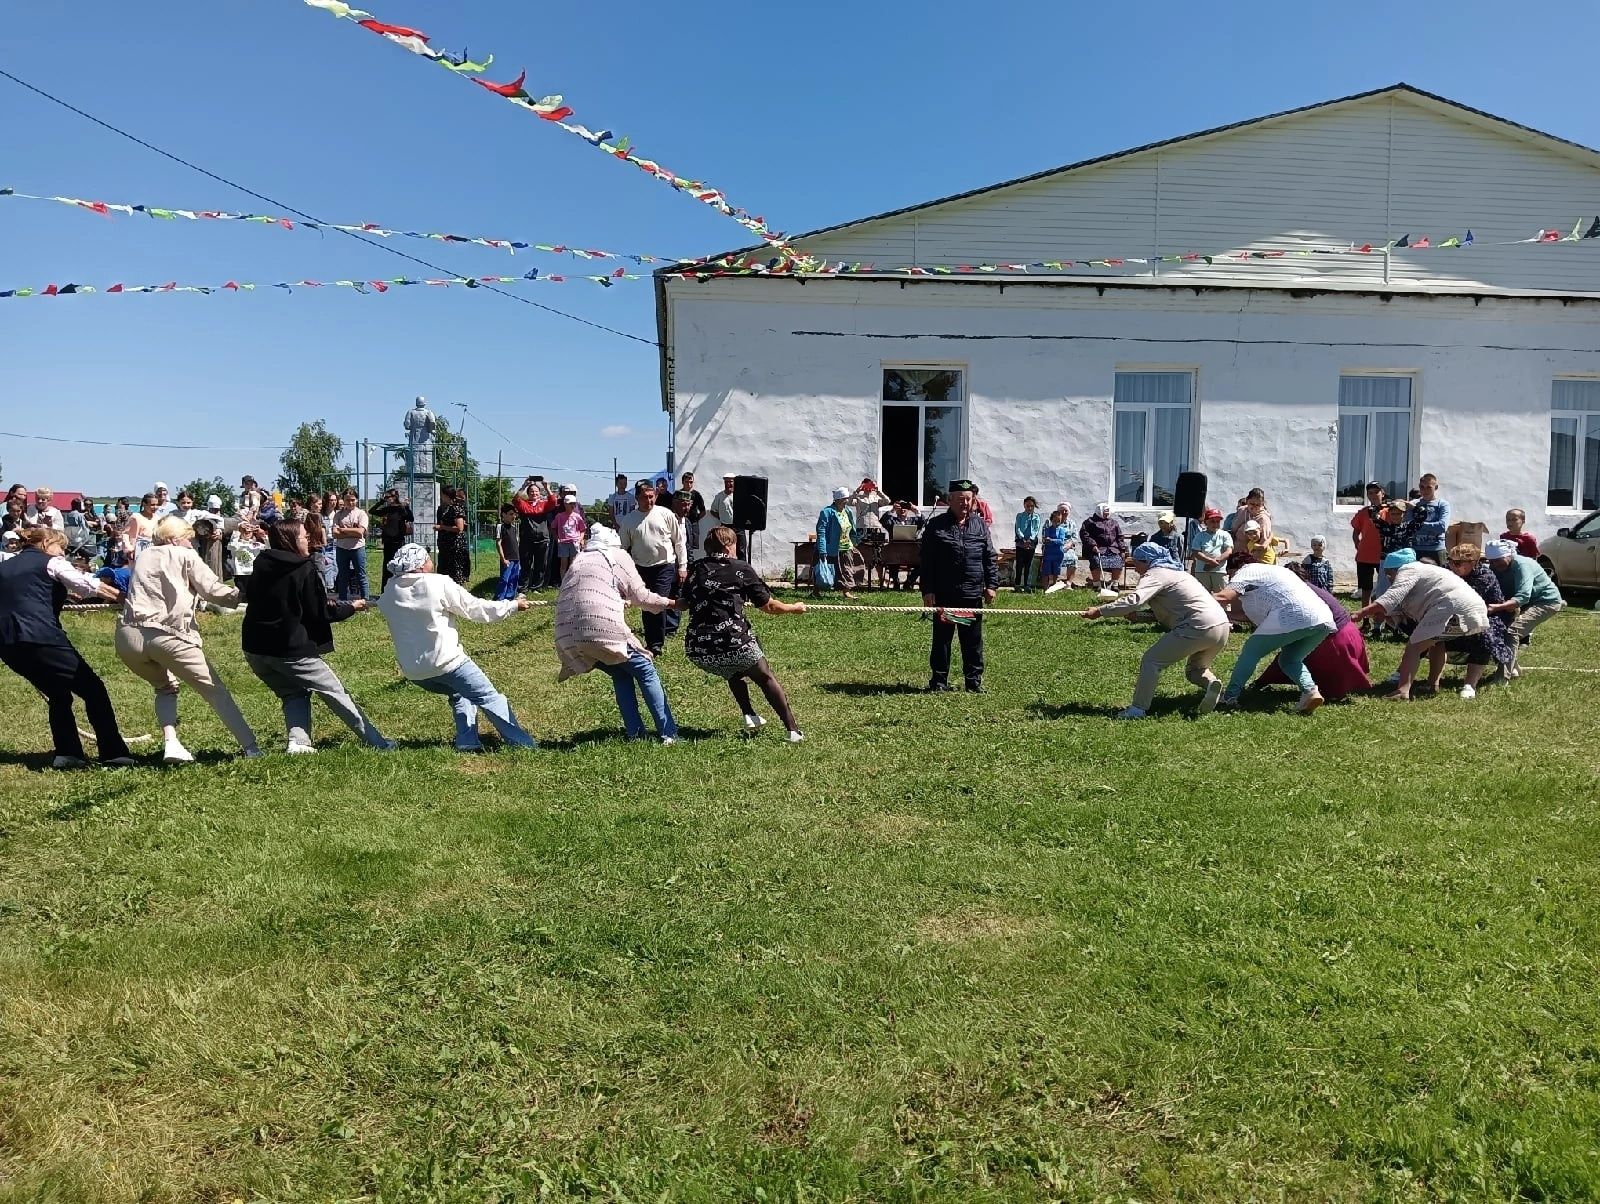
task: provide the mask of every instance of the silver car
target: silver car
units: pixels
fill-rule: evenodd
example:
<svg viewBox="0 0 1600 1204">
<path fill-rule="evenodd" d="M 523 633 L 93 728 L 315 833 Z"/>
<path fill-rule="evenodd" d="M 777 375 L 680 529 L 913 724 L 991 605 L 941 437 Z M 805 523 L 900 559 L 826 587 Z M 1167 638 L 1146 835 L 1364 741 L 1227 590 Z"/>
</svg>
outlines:
<svg viewBox="0 0 1600 1204">
<path fill-rule="evenodd" d="M 1600 591 L 1600 510 L 1595 510 L 1571 528 L 1562 528 L 1553 536 L 1541 541 L 1539 562 L 1565 593 Z"/>
</svg>

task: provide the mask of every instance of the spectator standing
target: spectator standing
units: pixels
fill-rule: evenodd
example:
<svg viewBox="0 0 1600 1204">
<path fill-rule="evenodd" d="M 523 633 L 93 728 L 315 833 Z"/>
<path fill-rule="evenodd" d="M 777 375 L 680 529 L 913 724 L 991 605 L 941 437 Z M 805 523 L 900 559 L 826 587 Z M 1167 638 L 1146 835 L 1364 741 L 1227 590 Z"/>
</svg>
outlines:
<svg viewBox="0 0 1600 1204">
<path fill-rule="evenodd" d="M 514 504 L 508 501 L 500 508 L 500 519 L 496 529 L 496 547 L 500 564 L 500 578 L 495 597 L 496 601 L 514 600 L 518 595 L 521 567 L 519 540 L 519 516 Z"/>
<path fill-rule="evenodd" d="M 437 563 L 434 569 L 460 584 L 468 579 L 466 539 L 466 523 L 461 491 L 448 483 L 439 486 L 441 502 L 436 511 L 434 526 L 437 543 Z"/>
<path fill-rule="evenodd" d="M 123 551 L 128 561 L 132 562 L 143 549 L 151 545 L 157 513 L 158 502 L 156 493 L 146 493 L 141 499 L 139 510 L 129 515 L 123 524 L 121 532 Z"/>
<path fill-rule="evenodd" d="M 1214 594 L 1225 588 L 1227 581 L 1226 567 L 1233 551 L 1233 537 L 1222 526 L 1224 516 L 1219 508 L 1207 507 L 1203 513 L 1201 529 L 1195 533 L 1189 552 L 1193 574 L 1202 585 Z"/>
<path fill-rule="evenodd" d="M 922 603 L 927 607 L 972 609 L 976 612 L 995 597 L 998 586 L 997 558 L 988 526 L 974 508 L 976 489 L 971 481 L 963 479 L 950 482 L 947 493 L 947 510 L 926 522 L 921 542 Z M 970 692 L 981 692 L 984 667 L 982 614 L 960 621 L 940 613 L 933 617 L 928 692 L 948 692 L 952 642 L 959 633 L 965 688 Z"/>
<path fill-rule="evenodd" d="M 520 563 L 520 588 L 525 593 L 540 593 L 546 585 L 549 553 L 549 519 L 559 506 L 559 498 L 551 494 L 542 478 L 529 475 L 512 501 L 517 510 L 519 523 L 518 540 Z"/>
<path fill-rule="evenodd" d="M 1385 492 L 1380 482 L 1372 481 L 1366 485 L 1366 503 L 1351 516 L 1351 526 L 1357 570 L 1357 582 L 1359 598 L 1363 606 L 1370 602 L 1379 564 L 1386 553 L 1378 524 L 1386 502 Z"/>
<path fill-rule="evenodd" d="M 25 510 L 25 526 L 31 527 L 40 526 L 50 527 L 57 530 L 64 529 L 64 517 L 61 511 L 53 505 L 53 492 L 49 487 L 39 486 L 35 489 L 35 502 Z"/>
<path fill-rule="evenodd" d="M 1094 514 L 1084 520 L 1078 531 L 1084 554 L 1089 566 L 1088 586 L 1103 590 L 1119 579 L 1126 563 L 1127 543 L 1119 522 L 1113 517 L 1110 503 L 1102 503 L 1096 506 Z"/>
<path fill-rule="evenodd" d="M 73 500 L 68 511 L 63 513 L 60 528 L 67 536 L 67 556 L 71 557 L 91 554 L 93 537 L 84 508 L 84 499 L 78 498 Z"/>
<path fill-rule="evenodd" d="M 1438 495 L 1438 481 L 1433 473 L 1424 473 L 1418 481 L 1418 498 L 1412 504 L 1406 526 L 1409 543 L 1419 560 L 1440 566 L 1446 558 L 1445 545 L 1451 514 L 1450 503 Z"/>
<path fill-rule="evenodd" d="M 847 600 L 855 596 L 849 592 L 855 572 L 849 558 L 853 550 L 853 533 L 854 515 L 848 504 L 849 492 L 841 487 L 832 490 L 832 503 L 820 511 L 816 525 L 816 546 L 817 564 L 830 566 L 833 570 L 836 584 Z M 820 596 L 820 586 L 814 573 L 812 595 Z"/>
<path fill-rule="evenodd" d="M 388 562 L 403 544 L 412 539 L 414 528 L 414 514 L 411 507 L 403 500 L 397 487 L 386 488 L 381 500 L 371 511 L 372 516 L 378 520 L 383 563 L 381 585 L 386 586 L 390 576 Z"/>
<path fill-rule="evenodd" d="M 565 572 L 581 546 L 587 529 L 587 524 L 578 496 L 575 492 L 566 492 L 561 497 L 561 509 L 554 522 L 557 547 L 558 569 L 558 582 L 564 578 Z"/>
<path fill-rule="evenodd" d="M 1267 508 L 1264 491 L 1258 487 L 1251 489 L 1242 501 L 1235 515 L 1231 530 L 1236 540 L 1247 522 L 1254 522 L 1258 525 L 1260 533 L 1260 542 L 1270 548 L 1273 534 L 1273 519 Z"/>
<path fill-rule="evenodd" d="M 1060 502 L 1042 528 L 1042 548 L 1040 562 L 1039 585 L 1048 590 L 1060 580 L 1068 587 L 1072 585 L 1075 574 L 1077 560 L 1076 549 L 1078 529 L 1070 517 L 1070 506 L 1065 502 Z"/>
<path fill-rule="evenodd" d="M 624 474 L 617 474 L 614 481 L 614 492 L 607 498 L 606 503 L 614 527 L 620 527 L 621 519 L 637 509 L 633 493 L 628 489 L 628 477 Z"/>
<path fill-rule="evenodd" d="M 644 481 L 635 488 L 636 509 L 624 518 L 619 534 L 620 548 L 630 556 L 638 570 L 643 586 L 656 595 L 670 598 L 679 583 L 686 579 L 688 563 L 684 529 L 669 506 L 658 504 L 654 488 Z M 651 612 L 647 609 L 644 615 L 645 644 L 652 656 L 661 656 L 666 639 L 677 631 L 678 616 L 675 610 Z"/>
<path fill-rule="evenodd" d="M 715 495 L 708 506 L 708 512 L 717 525 L 736 529 L 737 539 L 737 557 L 741 560 L 748 560 L 748 532 L 735 528 L 735 514 L 733 502 L 735 487 L 735 475 L 725 473 L 722 479 L 722 490 Z"/>
<path fill-rule="evenodd" d="M 177 508 L 175 504 L 169 500 L 169 489 L 166 483 L 157 480 L 152 488 L 156 498 L 156 508 L 154 518 L 159 519 L 173 513 Z"/>
<path fill-rule="evenodd" d="M 1513 508 L 1505 513 L 1506 529 L 1500 536 L 1502 541 L 1512 541 L 1517 547 L 1517 555 L 1536 560 L 1539 555 L 1539 547 L 1537 539 L 1530 533 L 1525 530 L 1526 512 L 1519 508 Z"/>
<path fill-rule="evenodd" d="M 979 492 L 979 487 L 975 483 L 972 488 L 973 498 L 973 506 L 976 511 L 991 530 L 994 524 L 994 516 L 992 508 L 987 501 L 978 496 Z"/>
<path fill-rule="evenodd" d="M 1024 498 L 1023 509 L 1014 518 L 1014 592 L 1025 593 L 1030 591 L 1030 576 L 1034 560 L 1044 528 L 1043 518 L 1039 513 L 1037 500 L 1032 495 Z"/>
<path fill-rule="evenodd" d="M 1305 579 L 1312 585 L 1331 593 L 1334 582 L 1331 562 L 1327 560 L 1325 553 L 1326 547 L 1324 537 L 1316 536 L 1310 540 L 1311 551 L 1301 562 Z"/>
<path fill-rule="evenodd" d="M 354 488 L 347 488 L 344 493 L 342 506 L 333 517 L 336 566 L 336 593 L 341 601 L 367 598 L 368 582 L 366 560 L 366 539 L 369 526 L 368 512 L 361 508 Z"/>
</svg>

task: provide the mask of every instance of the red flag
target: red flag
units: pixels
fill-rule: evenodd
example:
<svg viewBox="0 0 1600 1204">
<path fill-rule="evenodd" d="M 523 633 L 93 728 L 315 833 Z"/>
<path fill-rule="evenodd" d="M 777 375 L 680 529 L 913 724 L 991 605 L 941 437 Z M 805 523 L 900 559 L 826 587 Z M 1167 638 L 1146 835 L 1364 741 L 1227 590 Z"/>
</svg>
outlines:
<svg viewBox="0 0 1600 1204">
<path fill-rule="evenodd" d="M 235 281 L 229 280 L 221 287 L 237 291 L 239 286 Z"/>
<path fill-rule="evenodd" d="M 94 201 L 92 202 L 80 202 L 83 206 L 100 215 L 105 216 L 110 216 L 106 202 Z"/>
<path fill-rule="evenodd" d="M 50 296 L 58 295 L 59 291 L 58 286 L 52 282 L 43 290 L 41 295 Z"/>
<path fill-rule="evenodd" d="M 1372 246 L 1369 242 L 1368 244 L 1364 244 L 1358 248 L 1355 248 L 1358 253 L 1365 254 L 1370 254 L 1372 251 Z"/>
<path fill-rule="evenodd" d="M 124 291 L 124 286 L 120 282 L 109 287 L 106 291 L 109 293 L 120 293 Z"/>
<path fill-rule="evenodd" d="M 174 290 L 178 287 L 176 281 L 172 282 L 168 282 L 160 287 L 160 291 L 169 291 Z"/>
<path fill-rule="evenodd" d="M 1421 249 L 1430 248 L 1432 244 L 1427 236 L 1424 236 L 1419 239 L 1411 243 L 1412 248 Z"/>
<path fill-rule="evenodd" d="M 1541 230 L 1538 237 L 1537 241 L 1542 242 L 1554 242 L 1559 241 L 1561 236 L 1559 231 L 1553 230 Z"/>
<path fill-rule="evenodd" d="M 620 267 L 611 274 L 615 278 L 620 278 L 625 277 L 626 271 L 624 267 Z"/>
<path fill-rule="evenodd" d="M 427 43 L 427 36 L 418 30 L 406 27 L 386 24 L 376 20 L 369 19 L 358 22 L 361 26 L 381 35 L 391 35 L 404 38 L 415 37 Z"/>
<path fill-rule="evenodd" d="M 284 218 L 279 218 L 278 223 L 284 228 L 290 230 L 294 230 L 294 224 L 291 220 Z"/>
<path fill-rule="evenodd" d="M 387 291 L 389 287 L 387 283 L 377 280 L 373 280 L 368 283 L 377 291 L 381 293 Z"/>
<path fill-rule="evenodd" d="M 523 87 L 526 77 L 526 69 L 513 82 L 506 84 L 499 84 L 474 78 L 472 82 L 496 94 L 506 97 L 513 97 L 523 93 Z"/>
</svg>

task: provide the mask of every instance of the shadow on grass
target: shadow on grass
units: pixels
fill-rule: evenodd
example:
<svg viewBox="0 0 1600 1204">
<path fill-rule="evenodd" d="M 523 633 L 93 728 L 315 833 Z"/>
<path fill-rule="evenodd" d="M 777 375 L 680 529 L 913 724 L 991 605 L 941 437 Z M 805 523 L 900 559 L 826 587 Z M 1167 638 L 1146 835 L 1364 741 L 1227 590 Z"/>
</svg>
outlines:
<svg viewBox="0 0 1600 1204">
<path fill-rule="evenodd" d="M 591 729 L 560 738 L 542 739 L 539 744 L 542 749 L 562 751 L 570 751 L 589 745 L 610 743 L 620 745 L 629 743 L 620 726 Z M 680 727 L 676 738 L 680 743 L 684 743 L 715 738 L 728 735 L 727 731 L 686 727 Z M 659 743 L 651 728 L 647 728 L 648 735 L 636 741 L 642 745 L 655 745 Z"/>
<path fill-rule="evenodd" d="M 900 682 L 824 682 L 815 684 L 815 688 L 825 693 L 857 697 L 893 695 L 919 695 L 925 692 L 923 687 L 908 683 Z"/>
</svg>

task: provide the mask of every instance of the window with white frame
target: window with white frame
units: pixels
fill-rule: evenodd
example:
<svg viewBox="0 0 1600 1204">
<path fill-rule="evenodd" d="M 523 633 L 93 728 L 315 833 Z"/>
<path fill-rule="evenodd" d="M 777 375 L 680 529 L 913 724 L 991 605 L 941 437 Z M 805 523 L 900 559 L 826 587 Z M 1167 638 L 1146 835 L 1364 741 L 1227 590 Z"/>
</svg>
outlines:
<svg viewBox="0 0 1600 1204">
<path fill-rule="evenodd" d="M 1120 371 L 1115 374 L 1113 404 L 1113 500 L 1118 503 L 1150 507 L 1170 507 L 1174 501 L 1177 477 L 1189 468 L 1195 383 L 1193 371 Z"/>
<path fill-rule="evenodd" d="M 890 498 L 910 500 L 919 505 L 932 505 L 949 481 L 965 476 L 963 440 L 964 368 L 933 366 L 885 366 L 882 370 L 879 486 Z"/>
<path fill-rule="evenodd" d="M 1600 508 L 1600 380 L 1558 379 L 1553 382 L 1547 504 L 1551 508 L 1579 508 L 1587 510 Z"/>
<path fill-rule="evenodd" d="M 1411 477 L 1411 455 L 1413 416 L 1413 377 L 1406 375 L 1370 375 L 1348 374 L 1339 378 L 1336 474 L 1336 504 L 1363 505 L 1367 483 L 1377 481 L 1389 497 L 1405 497 Z"/>
</svg>

